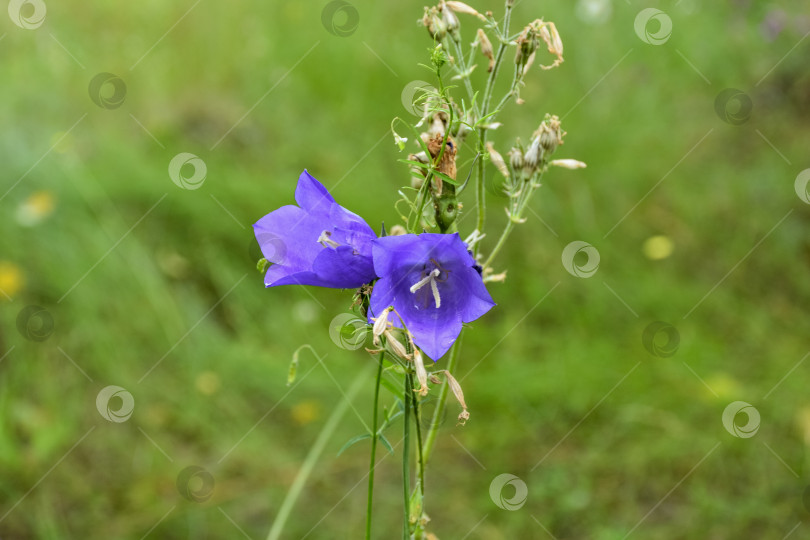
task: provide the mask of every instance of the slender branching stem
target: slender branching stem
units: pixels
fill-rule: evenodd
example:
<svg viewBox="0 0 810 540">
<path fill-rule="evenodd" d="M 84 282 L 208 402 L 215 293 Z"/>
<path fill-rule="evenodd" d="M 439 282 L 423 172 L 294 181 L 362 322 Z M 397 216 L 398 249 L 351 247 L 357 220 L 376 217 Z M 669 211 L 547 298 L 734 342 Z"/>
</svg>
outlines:
<svg viewBox="0 0 810 540">
<path fill-rule="evenodd" d="M 481 103 L 481 119 L 489 113 L 489 106 L 500 66 L 509 43 L 508 39 L 513 0 L 505 0 L 505 13 L 502 30 L 499 36 L 499 46 L 494 61 L 493 68 L 489 75 Z M 485 197 L 486 169 L 483 159 L 478 165 L 477 190 L 476 188 L 478 214 L 477 229 L 483 233 L 486 217 L 486 204 Z M 479 128 L 479 151 L 482 155 L 486 152 L 487 128 L 483 126 Z"/>
<path fill-rule="evenodd" d="M 413 408 L 417 439 L 417 470 L 419 481 L 419 487 L 421 495 L 424 496 L 425 483 L 424 478 L 423 443 L 421 429 L 421 421 L 419 404 L 419 400 L 415 392 L 412 392 Z M 411 378 L 411 388 L 415 387 Z M 410 373 L 408 376 L 413 377 Z"/>
<path fill-rule="evenodd" d="M 371 446 L 369 469 L 366 524 L 366 540 L 370 540 L 371 535 L 373 496 L 374 478 L 374 474 L 376 462 L 376 454 L 377 440 L 379 435 L 378 430 L 378 410 L 379 394 L 385 353 L 383 351 L 378 360 L 379 363 L 377 371 L 374 395 L 372 421 Z"/>
<path fill-rule="evenodd" d="M 410 463 L 409 459 L 410 455 L 410 409 L 411 401 L 409 397 L 412 393 L 410 374 L 406 374 L 405 378 L 404 393 L 403 399 L 404 403 L 403 452 L 402 473 L 403 479 L 404 510 L 403 539 L 408 540 L 410 536 L 409 526 L 410 487 Z"/>
<path fill-rule="evenodd" d="M 537 190 L 542 173 L 525 182 L 526 183 L 521 189 L 526 191 L 519 198 L 516 211 L 510 214 L 509 219 L 495 246 L 482 266 L 483 269 L 487 269 L 492 263 L 499 252 L 505 243 L 515 224 L 521 222 L 525 208 L 527 207 L 532 195 Z"/>
</svg>

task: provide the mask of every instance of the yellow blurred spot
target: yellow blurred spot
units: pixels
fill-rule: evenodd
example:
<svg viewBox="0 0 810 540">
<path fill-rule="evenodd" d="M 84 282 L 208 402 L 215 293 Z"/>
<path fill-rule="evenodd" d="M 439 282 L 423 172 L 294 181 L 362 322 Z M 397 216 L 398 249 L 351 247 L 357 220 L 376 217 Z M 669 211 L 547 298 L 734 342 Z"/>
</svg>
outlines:
<svg viewBox="0 0 810 540">
<path fill-rule="evenodd" d="M 674 249 L 674 245 L 672 241 L 668 236 L 658 235 L 649 238 L 644 242 L 642 250 L 646 257 L 652 260 L 660 260 L 668 258 L 672 253 Z"/>
<path fill-rule="evenodd" d="M 55 132 L 51 138 L 51 145 L 53 146 L 53 150 L 61 154 L 65 153 L 72 149 L 73 145 L 73 139 L 71 134 L 63 132 Z"/>
<path fill-rule="evenodd" d="M 11 298 L 23 287 L 24 281 L 23 275 L 21 269 L 16 265 L 10 262 L 0 261 L 0 292 L 0 301 L 7 301 Z"/>
<path fill-rule="evenodd" d="M 16 219 L 19 224 L 23 226 L 33 226 L 39 223 L 49 216 L 53 212 L 55 205 L 55 198 L 50 190 L 42 190 L 33 193 L 17 207 Z"/>
<path fill-rule="evenodd" d="M 295 422 L 301 425 L 305 425 L 316 421 L 320 416 L 320 404 L 314 400 L 306 400 L 299 403 L 292 408 L 291 415 Z"/>
<path fill-rule="evenodd" d="M 706 379 L 706 383 L 717 395 L 718 399 L 725 400 L 734 398 L 740 396 L 741 388 L 740 383 L 726 373 L 716 373 Z"/>
<path fill-rule="evenodd" d="M 804 442 L 808 446 L 810 446 L 810 406 L 805 405 L 798 410 L 796 414 L 796 423 Z"/>
<path fill-rule="evenodd" d="M 212 395 L 217 392 L 220 387 L 221 383 L 218 375 L 211 371 L 204 371 L 197 376 L 195 383 L 196 387 L 199 392 L 205 395 Z"/>
</svg>

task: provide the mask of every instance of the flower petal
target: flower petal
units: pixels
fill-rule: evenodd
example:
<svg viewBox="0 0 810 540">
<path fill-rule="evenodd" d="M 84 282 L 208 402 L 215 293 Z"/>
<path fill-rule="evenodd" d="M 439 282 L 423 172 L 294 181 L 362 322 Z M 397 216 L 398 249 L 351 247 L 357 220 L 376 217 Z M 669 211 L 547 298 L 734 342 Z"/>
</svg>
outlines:
<svg viewBox="0 0 810 540">
<path fill-rule="evenodd" d="M 328 214 L 331 205 L 336 204 L 334 199 L 323 185 L 305 170 L 299 177 L 295 193 L 295 197 L 296 201 L 301 208 L 306 211 L 312 213 L 316 212 Z"/>
<path fill-rule="evenodd" d="M 313 272 L 330 288 L 356 288 L 373 280 L 376 276 L 374 272 L 373 263 L 370 256 L 361 255 L 350 246 L 342 245 L 336 248 L 324 248 L 313 261 L 312 268 Z"/>
</svg>

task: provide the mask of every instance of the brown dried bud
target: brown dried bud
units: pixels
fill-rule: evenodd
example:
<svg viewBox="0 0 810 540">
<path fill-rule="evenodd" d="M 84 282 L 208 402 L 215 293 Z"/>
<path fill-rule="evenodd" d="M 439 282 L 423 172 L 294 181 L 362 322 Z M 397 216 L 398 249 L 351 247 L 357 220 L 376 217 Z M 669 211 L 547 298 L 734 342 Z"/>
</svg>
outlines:
<svg viewBox="0 0 810 540">
<path fill-rule="evenodd" d="M 494 58 L 493 48 L 491 43 L 483 29 L 478 28 L 477 35 L 480 46 L 481 53 L 489 60 L 489 65 L 487 71 L 490 72 L 493 70 L 495 61 Z"/>
</svg>

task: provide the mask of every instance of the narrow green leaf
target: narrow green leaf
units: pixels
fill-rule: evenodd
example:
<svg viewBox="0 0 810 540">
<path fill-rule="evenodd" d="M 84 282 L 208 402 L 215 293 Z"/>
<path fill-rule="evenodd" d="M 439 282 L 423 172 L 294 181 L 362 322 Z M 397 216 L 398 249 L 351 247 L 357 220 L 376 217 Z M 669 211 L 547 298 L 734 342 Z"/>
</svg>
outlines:
<svg viewBox="0 0 810 540">
<path fill-rule="evenodd" d="M 337 454 L 339 457 L 344 451 L 358 442 L 366 439 L 370 439 L 371 437 L 370 433 L 366 433 L 354 437 L 344 444 Z"/>
</svg>

